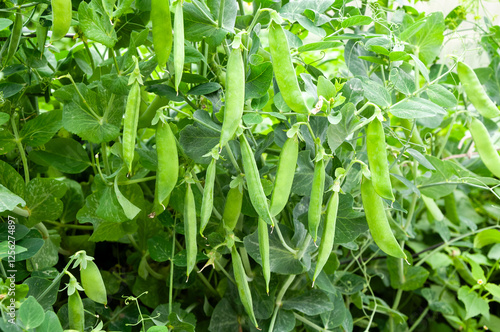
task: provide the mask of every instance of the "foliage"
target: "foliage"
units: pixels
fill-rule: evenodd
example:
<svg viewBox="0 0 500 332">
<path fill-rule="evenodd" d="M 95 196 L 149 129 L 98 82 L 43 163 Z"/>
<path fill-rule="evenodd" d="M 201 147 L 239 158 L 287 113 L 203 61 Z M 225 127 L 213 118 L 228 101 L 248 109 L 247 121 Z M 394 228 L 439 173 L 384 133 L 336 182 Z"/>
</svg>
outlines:
<svg viewBox="0 0 500 332">
<path fill-rule="evenodd" d="M 68 299 L 72 296 L 84 305 L 85 331 L 255 331 L 257 326 L 264 331 L 350 331 L 357 330 L 406 331 L 499 330 L 500 182 L 476 153 L 468 128 L 472 118 L 480 118 L 493 142 L 498 141 L 499 118 L 483 118 L 470 101 L 456 72 L 457 62 L 476 57 L 478 49 L 451 56 L 442 52 L 443 44 L 451 39 L 469 38 L 456 29 L 472 22 L 474 37 L 490 64 L 474 71 L 492 102 L 500 105 L 500 28 L 487 17 L 478 17 L 476 2 L 454 8 L 449 14 L 418 12 L 414 7 L 391 1 L 306 0 L 296 1 L 178 0 L 170 4 L 172 27 L 182 15 L 184 31 L 177 28 L 167 40 L 174 42 L 165 67 L 158 66 L 150 18 L 154 1 L 72 1 L 71 29 L 64 38 L 50 43 L 53 1 L 4 1 L 0 10 L 1 63 L 0 84 L 0 234 L 0 331 L 60 331 L 70 328 Z M 377 197 L 378 218 L 386 218 L 408 261 L 386 255 L 374 242 L 365 215 L 360 190 L 362 177 L 376 181 L 377 173 L 367 151 L 367 124 L 381 120 L 387 148 L 378 152 L 378 158 L 387 155 L 394 201 Z M 241 50 L 244 66 L 244 108 L 241 122 L 228 144 L 219 145 L 225 112 L 235 112 L 226 102 L 243 98 L 227 93 L 235 81 L 227 67 L 231 50 Z M 269 211 L 280 155 L 287 138 L 299 137 L 291 194 L 284 209 L 274 216 Z M 315 277 L 318 250 L 324 233 L 328 202 L 339 191 L 333 247 L 321 272 Z M 291 52 L 278 59 L 269 46 L 270 27 L 282 26 Z M 92 281 L 103 279 L 107 295 L 84 292 L 81 270 L 92 265 Z M 300 93 L 290 97 L 284 87 L 289 54 L 293 64 Z M 160 127 L 170 139 L 168 154 L 157 151 Z M 319 204 L 319 224 L 310 225 L 309 203 Z M 207 226 L 199 236 L 196 225 L 210 206 Z M 230 227 L 221 220 L 231 215 L 235 224 Z M 215 176 L 209 176 L 208 165 L 215 165 Z M 263 238 L 268 229 L 268 252 Z M 473 22 L 467 21 L 472 11 L 476 16 Z M 95 273 L 92 255 L 101 275 Z M 324 174 L 314 169 L 324 164 Z M 202 200 L 214 200 L 202 208 Z M 213 187 L 213 196 L 203 193 Z"/>
</svg>

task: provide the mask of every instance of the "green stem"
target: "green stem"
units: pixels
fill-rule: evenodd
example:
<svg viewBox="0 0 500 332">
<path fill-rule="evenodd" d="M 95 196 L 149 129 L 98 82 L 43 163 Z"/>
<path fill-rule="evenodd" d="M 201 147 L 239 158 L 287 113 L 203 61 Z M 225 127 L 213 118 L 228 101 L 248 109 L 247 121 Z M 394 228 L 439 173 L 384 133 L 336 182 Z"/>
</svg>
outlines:
<svg viewBox="0 0 500 332">
<path fill-rule="evenodd" d="M 228 154 L 231 162 L 235 168 L 238 172 L 238 173 L 242 173 L 242 172 L 235 158 L 231 148 L 227 143 L 225 147 Z"/>
<path fill-rule="evenodd" d="M 146 266 L 145 264 L 146 269 L 150 275 L 154 278 L 158 280 L 165 280 L 166 278 L 165 276 L 157 272 L 151 267 L 147 261 L 146 262 Z"/>
<path fill-rule="evenodd" d="M 328 330 L 319 326 L 302 316 L 301 316 L 294 312 L 295 313 L 293 313 L 296 319 L 313 328 L 318 331 L 324 332 L 328 332 L 331 330 Z"/>
<path fill-rule="evenodd" d="M 238 4 L 239 8 L 240 16 L 244 16 L 245 14 L 243 6 L 243 2 L 242 0 L 238 0 Z"/>
<path fill-rule="evenodd" d="M 295 255 L 298 253 L 298 250 L 296 250 L 290 247 L 286 242 L 279 228 L 278 223 L 276 220 L 275 225 L 276 223 L 276 227 L 274 227 L 274 231 L 276 231 L 280 240 L 281 243 L 286 250 Z"/>
<path fill-rule="evenodd" d="M 11 212 L 12 212 L 18 215 L 23 217 L 28 218 L 30 215 L 29 211 L 22 208 L 16 206 Z"/>
<path fill-rule="evenodd" d="M 295 279 L 296 275 L 290 275 L 285 282 L 281 288 L 276 299 L 275 306 L 275 310 L 274 310 L 269 329 L 270 332 L 273 332 L 278 312 L 282 304 L 283 297 L 293 281 Z"/>
<path fill-rule="evenodd" d="M 149 176 L 151 177 L 146 177 L 137 179 L 133 179 L 124 181 L 118 181 L 118 185 L 128 185 L 132 184 L 145 182 L 152 181 L 156 179 L 156 176 Z"/>
<path fill-rule="evenodd" d="M 172 237 L 173 241 L 172 242 L 172 258 L 170 261 L 170 268 L 169 289 L 169 300 L 168 305 L 169 309 L 169 313 L 172 312 L 173 298 L 173 286 L 174 272 L 175 266 L 173 260 L 174 255 L 175 257 L 175 242 L 176 244 L 175 237 L 175 230 L 177 219 L 177 215 L 176 213 L 174 220 L 174 222 L 172 230 Z"/>
<path fill-rule="evenodd" d="M 415 321 L 411 327 L 408 331 L 409 332 L 413 332 L 420 324 L 423 319 L 427 314 L 429 310 L 429 307 L 426 307 L 422 313 L 420 315 Z"/>
<path fill-rule="evenodd" d="M 90 114 L 91 115 L 100 122 L 102 120 L 100 116 L 91 108 L 89 104 L 81 93 L 71 75 L 71 74 L 68 73 L 68 74 L 62 76 L 59 78 L 63 78 L 65 77 L 69 79 L 74 87 L 77 93 L 88 110 L 89 110 Z"/>
<path fill-rule="evenodd" d="M 102 144 L 101 142 L 101 152 L 105 169 L 106 175 L 110 175 L 111 174 L 111 170 L 109 164 L 107 153 L 107 144 L 103 142 Z"/>
<path fill-rule="evenodd" d="M 49 234 L 47 229 L 43 222 L 40 222 L 35 225 L 35 227 L 41 234 L 44 240 L 49 238 Z"/>
<path fill-rule="evenodd" d="M 30 181 L 30 177 L 29 172 L 28 163 L 23 145 L 22 146 L 22 141 L 19 135 L 17 126 L 16 121 L 19 117 L 19 115 L 16 111 L 11 118 L 11 120 L 12 128 L 15 139 L 15 141 L 19 151 L 23 165 L 24 175 L 26 185 Z"/>
<path fill-rule="evenodd" d="M 62 228 L 69 228 L 83 230 L 93 230 L 94 228 L 93 226 L 81 225 L 67 224 L 59 222 L 46 220 L 46 223 Z"/>
</svg>

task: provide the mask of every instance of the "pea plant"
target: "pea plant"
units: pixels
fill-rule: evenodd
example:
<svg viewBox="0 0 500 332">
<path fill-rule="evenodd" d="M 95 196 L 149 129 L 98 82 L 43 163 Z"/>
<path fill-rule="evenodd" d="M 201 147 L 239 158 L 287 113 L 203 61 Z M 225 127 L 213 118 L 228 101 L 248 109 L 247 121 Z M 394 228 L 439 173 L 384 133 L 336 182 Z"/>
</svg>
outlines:
<svg viewBox="0 0 500 332">
<path fill-rule="evenodd" d="M 419 12 L 414 1 L 284 0 L 150 0 L 55 0 L 13 1 L 0 4 L 0 330 L 40 332 L 77 331 L 205 331 L 218 332 L 251 331 L 500 331 L 500 154 L 500 29 L 480 0 L 435 12 Z M 463 47 L 447 55 L 445 45 L 458 39 Z"/>
</svg>

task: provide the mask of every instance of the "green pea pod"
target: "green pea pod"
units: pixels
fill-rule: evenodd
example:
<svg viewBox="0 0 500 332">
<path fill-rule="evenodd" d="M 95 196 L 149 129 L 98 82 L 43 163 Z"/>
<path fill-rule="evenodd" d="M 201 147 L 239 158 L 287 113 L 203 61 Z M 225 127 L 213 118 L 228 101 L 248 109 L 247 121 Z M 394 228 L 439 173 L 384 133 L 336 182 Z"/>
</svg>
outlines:
<svg viewBox="0 0 500 332">
<path fill-rule="evenodd" d="M 471 121 L 469 128 L 476 148 L 479 153 L 481 159 L 490 172 L 495 176 L 500 178 L 500 157 L 493 144 L 486 128 L 482 122 L 475 118 Z"/>
<path fill-rule="evenodd" d="M 227 195 L 223 215 L 223 220 L 224 224 L 228 229 L 232 231 L 235 227 L 237 223 L 241 212 L 243 196 L 243 192 L 239 185 L 235 187 L 230 189 Z"/>
<path fill-rule="evenodd" d="M 317 259 L 316 266 L 313 278 L 313 286 L 317 277 L 322 270 L 328 259 L 331 253 L 333 247 L 335 234 L 336 221 L 338 209 L 339 201 L 339 192 L 335 191 L 329 201 L 326 214 L 325 223 L 323 234 L 319 248 Z"/>
<path fill-rule="evenodd" d="M 367 152 L 370 170 L 371 172 L 373 185 L 377 194 L 384 198 L 394 201 L 395 199 L 392 190 L 389 171 L 386 147 L 385 136 L 382 123 L 376 118 L 367 125 L 366 132 Z"/>
<path fill-rule="evenodd" d="M 84 332 L 84 310 L 83 303 L 79 294 L 78 290 L 75 290 L 74 293 L 69 296 L 68 301 L 68 313 L 69 327 L 80 332 Z"/>
<path fill-rule="evenodd" d="M 39 51 L 43 54 L 44 52 L 45 44 L 48 33 L 49 28 L 44 26 L 40 23 L 38 23 L 36 24 L 36 28 L 37 46 Z"/>
<path fill-rule="evenodd" d="M 170 55 L 172 48 L 173 37 L 170 10 L 169 0 L 151 0 L 151 11 L 152 29 L 154 50 L 157 56 L 158 65 L 163 68 L 166 64 Z"/>
<path fill-rule="evenodd" d="M 290 48 L 284 31 L 280 24 L 272 21 L 269 27 L 269 40 L 270 50 L 275 77 L 283 99 L 292 110 L 299 113 L 309 113 L 309 109 L 306 104 L 301 92 L 293 65 L 290 53 Z"/>
<path fill-rule="evenodd" d="M 315 243 L 317 239 L 317 232 L 321 219 L 322 208 L 324 188 L 325 178 L 325 167 L 324 160 L 322 159 L 315 163 L 313 179 L 312 187 L 310 197 L 308 212 L 308 229 Z"/>
<path fill-rule="evenodd" d="M 457 67 L 457 73 L 467 95 L 467 97 L 471 102 L 479 113 L 483 116 L 487 118 L 494 118 L 500 116 L 500 112 L 498 109 L 489 97 L 483 87 L 473 69 L 469 67 L 469 66 L 462 62 L 458 62 Z"/>
<path fill-rule="evenodd" d="M 258 218 L 258 229 L 259 249 L 261 257 L 263 273 L 266 284 L 266 291 L 269 296 L 269 284 L 271 275 L 270 266 L 270 259 L 269 254 L 270 250 L 269 243 L 269 235 L 268 226 L 266 222 L 262 218 Z"/>
<path fill-rule="evenodd" d="M 444 219 L 444 215 L 443 214 L 437 205 L 434 200 L 422 194 L 422 198 L 427 209 L 434 219 L 438 221 L 442 221 Z"/>
<path fill-rule="evenodd" d="M 241 258 L 234 244 L 231 250 L 232 265 L 234 277 L 235 281 L 241 301 L 245 309 L 255 327 L 258 328 L 258 324 L 256 320 L 253 308 L 253 303 L 251 294 L 247 279 L 242 262 Z"/>
<path fill-rule="evenodd" d="M 123 140 L 123 158 L 126 165 L 129 173 L 133 172 L 132 171 L 132 165 L 134 158 L 135 147 L 136 141 L 138 122 L 140 109 L 141 100 L 141 96 L 140 85 L 138 80 L 134 80 L 130 91 L 128 96 L 127 101 L 124 119 Z"/>
<path fill-rule="evenodd" d="M 193 270 L 196 263 L 197 249 L 197 238 L 196 240 L 197 232 L 196 209 L 194 196 L 190 185 L 188 182 L 184 203 L 184 229 L 186 244 L 187 275 L 188 278 L 190 273 Z"/>
<path fill-rule="evenodd" d="M 51 42 L 59 40 L 65 36 L 69 30 L 71 25 L 72 11 L 72 0 L 51 0 L 52 8 L 52 17 L 53 15 L 52 24 L 52 29 Z"/>
<path fill-rule="evenodd" d="M 140 115 L 138 123 L 138 128 L 142 128 L 151 126 L 151 123 L 156 114 L 157 110 L 164 106 L 168 105 L 169 101 L 169 99 L 157 95 L 154 98 L 143 113 Z"/>
<path fill-rule="evenodd" d="M 240 48 L 234 48 L 230 53 L 227 65 L 226 80 L 226 98 L 224 115 L 224 119 L 221 131 L 220 144 L 220 148 L 223 148 L 234 135 L 240 124 L 243 113 L 245 98 L 245 74 L 244 65 L 242 57 L 242 53 Z"/>
<path fill-rule="evenodd" d="M 410 120 L 401 118 L 400 121 L 401 126 L 405 129 L 404 133 L 407 138 L 409 137 L 409 138 L 410 142 L 420 146 L 423 146 L 424 144 L 418 131 L 417 128 L 413 129 L 413 125 L 411 121 Z M 410 138 L 410 134 L 411 132 L 411 136 Z"/>
<path fill-rule="evenodd" d="M 259 171 L 256 164 L 253 153 L 249 144 L 244 135 L 240 135 L 240 147 L 245 175 L 247 182 L 249 196 L 253 206 L 261 218 L 267 223 L 274 226 L 274 223 L 270 214 L 266 196 L 265 195 L 260 178 Z"/>
<path fill-rule="evenodd" d="M 200 229 L 199 231 L 201 236 L 203 237 L 203 232 L 211 216 L 213 208 L 213 204 L 214 186 L 216 171 L 216 159 L 212 158 L 212 159 L 207 169 L 206 174 L 205 185 L 204 189 L 201 209 L 200 224 Z"/>
<path fill-rule="evenodd" d="M 156 131 L 156 139 L 157 167 L 155 193 L 155 211 L 156 215 L 162 214 L 168 204 L 168 199 L 178 180 L 179 166 L 176 142 L 175 137 L 168 123 L 162 123 L 161 121 L 157 124 Z"/>
<path fill-rule="evenodd" d="M 287 139 L 283 146 L 280 156 L 277 169 L 273 192 L 271 197 L 270 206 L 270 212 L 272 216 L 275 216 L 282 211 L 289 199 L 294 177 L 298 156 L 298 138 L 296 134 L 292 137 Z"/>
<path fill-rule="evenodd" d="M 92 261 L 87 261 L 87 265 L 86 268 L 80 271 L 81 280 L 86 296 L 95 302 L 107 305 L 107 295 L 105 286 L 102 277 L 98 268 L 96 264 Z"/>
<path fill-rule="evenodd" d="M 461 223 L 460 218 L 458 214 L 455 197 L 453 193 L 449 193 L 451 194 L 444 196 L 445 210 L 447 219 L 449 220 L 456 225 L 460 225 Z"/>
<path fill-rule="evenodd" d="M 406 255 L 395 238 L 390 226 L 385 210 L 385 207 L 382 198 L 377 193 L 371 181 L 363 176 L 361 184 L 361 196 L 366 217 L 370 232 L 375 242 L 380 249 L 388 255 L 393 257 L 406 259 Z"/>
<path fill-rule="evenodd" d="M 16 52 L 20 42 L 22 35 L 23 19 L 22 15 L 21 10 L 19 7 L 16 12 L 15 18 L 10 38 L 10 40 L 8 48 L 7 58 L 5 63 L 7 64 L 13 57 Z"/>
<path fill-rule="evenodd" d="M 175 86 L 175 90 L 177 91 L 182 78 L 185 57 L 184 44 L 184 29 L 183 6 L 183 0 L 177 0 L 176 3 L 174 22 L 174 64 Z"/>
</svg>

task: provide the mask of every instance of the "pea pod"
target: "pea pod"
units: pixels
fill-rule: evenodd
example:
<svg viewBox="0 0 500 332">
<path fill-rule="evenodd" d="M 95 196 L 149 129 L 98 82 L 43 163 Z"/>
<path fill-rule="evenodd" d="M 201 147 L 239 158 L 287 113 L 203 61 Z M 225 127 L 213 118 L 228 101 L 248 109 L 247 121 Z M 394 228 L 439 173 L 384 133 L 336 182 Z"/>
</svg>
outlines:
<svg viewBox="0 0 500 332">
<path fill-rule="evenodd" d="M 200 224 L 200 229 L 199 231 L 201 236 L 203 236 L 203 232 L 209 220 L 212 213 L 213 207 L 214 184 L 215 180 L 216 170 L 216 159 L 213 157 L 207 169 L 206 174 L 205 185 L 204 189 L 201 209 Z"/>
<path fill-rule="evenodd" d="M 500 157 L 493 144 L 486 128 L 482 122 L 474 117 L 471 122 L 469 129 L 471 133 L 476 148 L 479 153 L 481 159 L 490 172 L 495 176 L 500 178 Z"/>
<path fill-rule="evenodd" d="M 413 125 L 411 121 L 410 120 L 401 118 L 400 120 L 401 126 L 405 129 L 404 133 L 407 138 L 409 138 L 410 142 L 420 146 L 423 146 L 424 144 L 418 131 L 416 127 L 413 130 Z M 411 136 L 410 138 L 410 134 L 411 132 Z"/>
<path fill-rule="evenodd" d="M 239 185 L 235 187 L 230 189 L 227 195 L 223 215 L 223 220 L 224 224 L 228 230 L 234 230 L 239 218 L 241 212 L 243 196 L 243 190 Z"/>
<path fill-rule="evenodd" d="M 456 202 L 455 197 L 453 193 L 449 193 L 451 194 L 445 196 L 444 199 L 446 216 L 448 220 L 449 220 L 456 225 L 460 225 L 461 222 L 457 210 Z"/>
<path fill-rule="evenodd" d="M 176 141 L 171 129 L 168 123 L 164 123 L 160 121 L 157 125 L 156 130 L 156 139 L 157 167 L 155 193 L 155 213 L 158 215 L 163 212 L 168 204 L 168 199 L 178 180 L 179 166 Z"/>
<path fill-rule="evenodd" d="M 262 268 L 264 277 L 266 284 L 266 291 L 269 296 L 269 284 L 271 275 L 270 266 L 270 260 L 269 251 L 270 253 L 269 240 L 268 225 L 262 218 L 258 218 L 258 229 L 259 249 L 261 257 L 262 263 Z"/>
<path fill-rule="evenodd" d="M 10 38 L 10 40 L 8 48 L 7 58 L 5 63 L 7 64 L 13 57 L 16 52 L 20 42 L 22 34 L 23 20 L 22 14 L 20 8 L 18 8 L 16 12 L 13 26 Z"/>
<path fill-rule="evenodd" d="M 72 11 L 72 0 L 51 0 L 52 8 L 52 29 L 51 42 L 59 40 L 65 36 L 69 30 L 71 25 Z"/>
<path fill-rule="evenodd" d="M 494 118 L 500 116 L 500 112 L 498 109 L 489 97 L 483 87 L 473 69 L 466 64 L 462 62 L 458 62 L 457 67 L 457 73 L 467 95 L 467 97 L 471 102 L 479 113 L 483 116 L 487 118 Z"/>
<path fill-rule="evenodd" d="M 273 192 L 271 197 L 270 206 L 270 212 L 272 216 L 275 216 L 282 211 L 288 201 L 293 183 L 298 156 L 298 138 L 296 134 L 292 137 L 287 139 L 283 146 L 280 156 L 277 169 Z"/>
<path fill-rule="evenodd" d="M 75 289 L 74 293 L 69 296 L 68 301 L 68 313 L 69 327 L 80 332 L 84 332 L 84 310 L 83 303 L 79 294 L 78 290 Z"/>
<path fill-rule="evenodd" d="M 81 281 L 84 291 L 88 298 L 89 298 L 95 302 L 107 305 L 107 295 L 105 286 L 102 277 L 98 268 L 96 264 L 92 261 L 87 261 L 87 265 L 86 268 L 80 271 Z"/>
<path fill-rule="evenodd" d="M 258 324 L 256 320 L 253 308 L 253 303 L 251 294 L 247 279 L 242 262 L 241 258 L 234 244 L 231 250 L 232 265 L 234 277 L 235 281 L 241 301 L 246 311 L 255 327 L 258 328 Z"/>
<path fill-rule="evenodd" d="M 338 209 L 339 201 L 339 192 L 335 191 L 329 201 L 326 214 L 325 223 L 323 234 L 319 248 L 316 265 L 315 271 L 313 277 L 313 286 L 317 277 L 322 270 L 328 259 L 331 253 L 333 247 L 335 234 L 336 221 Z"/>
<path fill-rule="evenodd" d="M 438 221 L 442 221 L 444 219 L 444 215 L 443 214 L 437 205 L 434 200 L 422 194 L 422 198 L 427 209 L 434 219 Z"/>
<path fill-rule="evenodd" d="M 132 85 L 128 96 L 124 118 L 123 141 L 123 158 L 130 174 L 131 173 L 134 156 L 135 147 L 141 100 L 140 84 L 142 81 L 138 63 L 136 58 L 136 67 L 131 75 L 129 79 L 129 85 Z"/>
<path fill-rule="evenodd" d="M 183 6 L 183 0 L 177 0 L 176 4 L 174 20 L 174 37 L 173 35 L 174 43 L 174 64 L 175 86 L 175 90 L 177 91 L 182 78 L 185 57 L 184 48 L 184 29 Z"/>
<path fill-rule="evenodd" d="M 270 214 L 266 196 L 265 195 L 260 178 L 259 171 L 256 164 L 253 153 L 249 144 L 244 135 L 240 135 L 240 147 L 245 175 L 247 182 L 249 196 L 253 206 L 261 218 L 267 223 L 274 226 L 274 223 Z"/>
<path fill-rule="evenodd" d="M 43 54 L 44 52 L 45 45 L 47 34 L 48 36 L 48 27 L 43 26 L 40 22 L 36 24 L 36 28 L 37 46 L 39 51 Z"/>
<path fill-rule="evenodd" d="M 188 279 L 191 271 L 193 270 L 196 263 L 197 247 L 197 238 L 196 240 L 197 232 L 196 210 L 194 197 L 191 186 L 188 182 L 185 196 L 184 205 L 184 229 L 186 244 L 187 275 Z"/>
<path fill-rule="evenodd" d="M 169 0 L 151 0 L 151 11 L 152 29 L 154 50 L 157 56 L 158 65 L 161 67 L 165 67 L 171 52 L 173 38 L 172 29 Z"/>
<path fill-rule="evenodd" d="M 151 102 L 147 107 L 145 111 L 140 115 L 138 123 L 138 128 L 142 128 L 151 126 L 151 123 L 156 114 L 157 110 L 169 104 L 169 99 L 157 95 L 154 98 Z"/>
<path fill-rule="evenodd" d="M 385 208 L 382 198 L 377 193 L 371 181 L 363 176 L 361 184 L 361 196 L 366 217 L 370 232 L 375 242 L 380 249 L 388 255 L 393 257 L 406 259 L 406 255 L 395 238 L 386 215 Z"/>
<path fill-rule="evenodd" d="M 242 53 L 240 48 L 233 48 L 228 58 L 226 77 L 226 98 L 224 115 L 224 119 L 221 131 L 220 144 L 220 148 L 223 148 L 234 135 L 242 119 L 245 97 L 245 74 L 244 65 L 242 57 Z"/>
<path fill-rule="evenodd" d="M 373 186 L 378 195 L 389 200 L 394 201 L 395 199 L 392 190 L 389 171 L 386 147 L 385 136 L 382 124 L 376 117 L 374 120 L 369 123 L 366 129 L 366 134 L 367 152 L 370 170 L 371 171 Z"/>
<path fill-rule="evenodd" d="M 292 110 L 299 113 L 309 113 L 309 109 L 306 104 L 301 92 L 293 65 L 290 53 L 290 48 L 284 31 L 280 24 L 272 21 L 269 27 L 269 40 L 270 50 L 275 77 L 283 99 Z"/>
<path fill-rule="evenodd" d="M 308 213 L 308 229 L 315 243 L 317 239 L 317 231 L 321 220 L 321 216 L 323 199 L 324 188 L 325 178 L 325 168 L 324 161 L 325 160 L 321 159 L 315 163 L 312 187 L 310 197 Z"/>
</svg>

